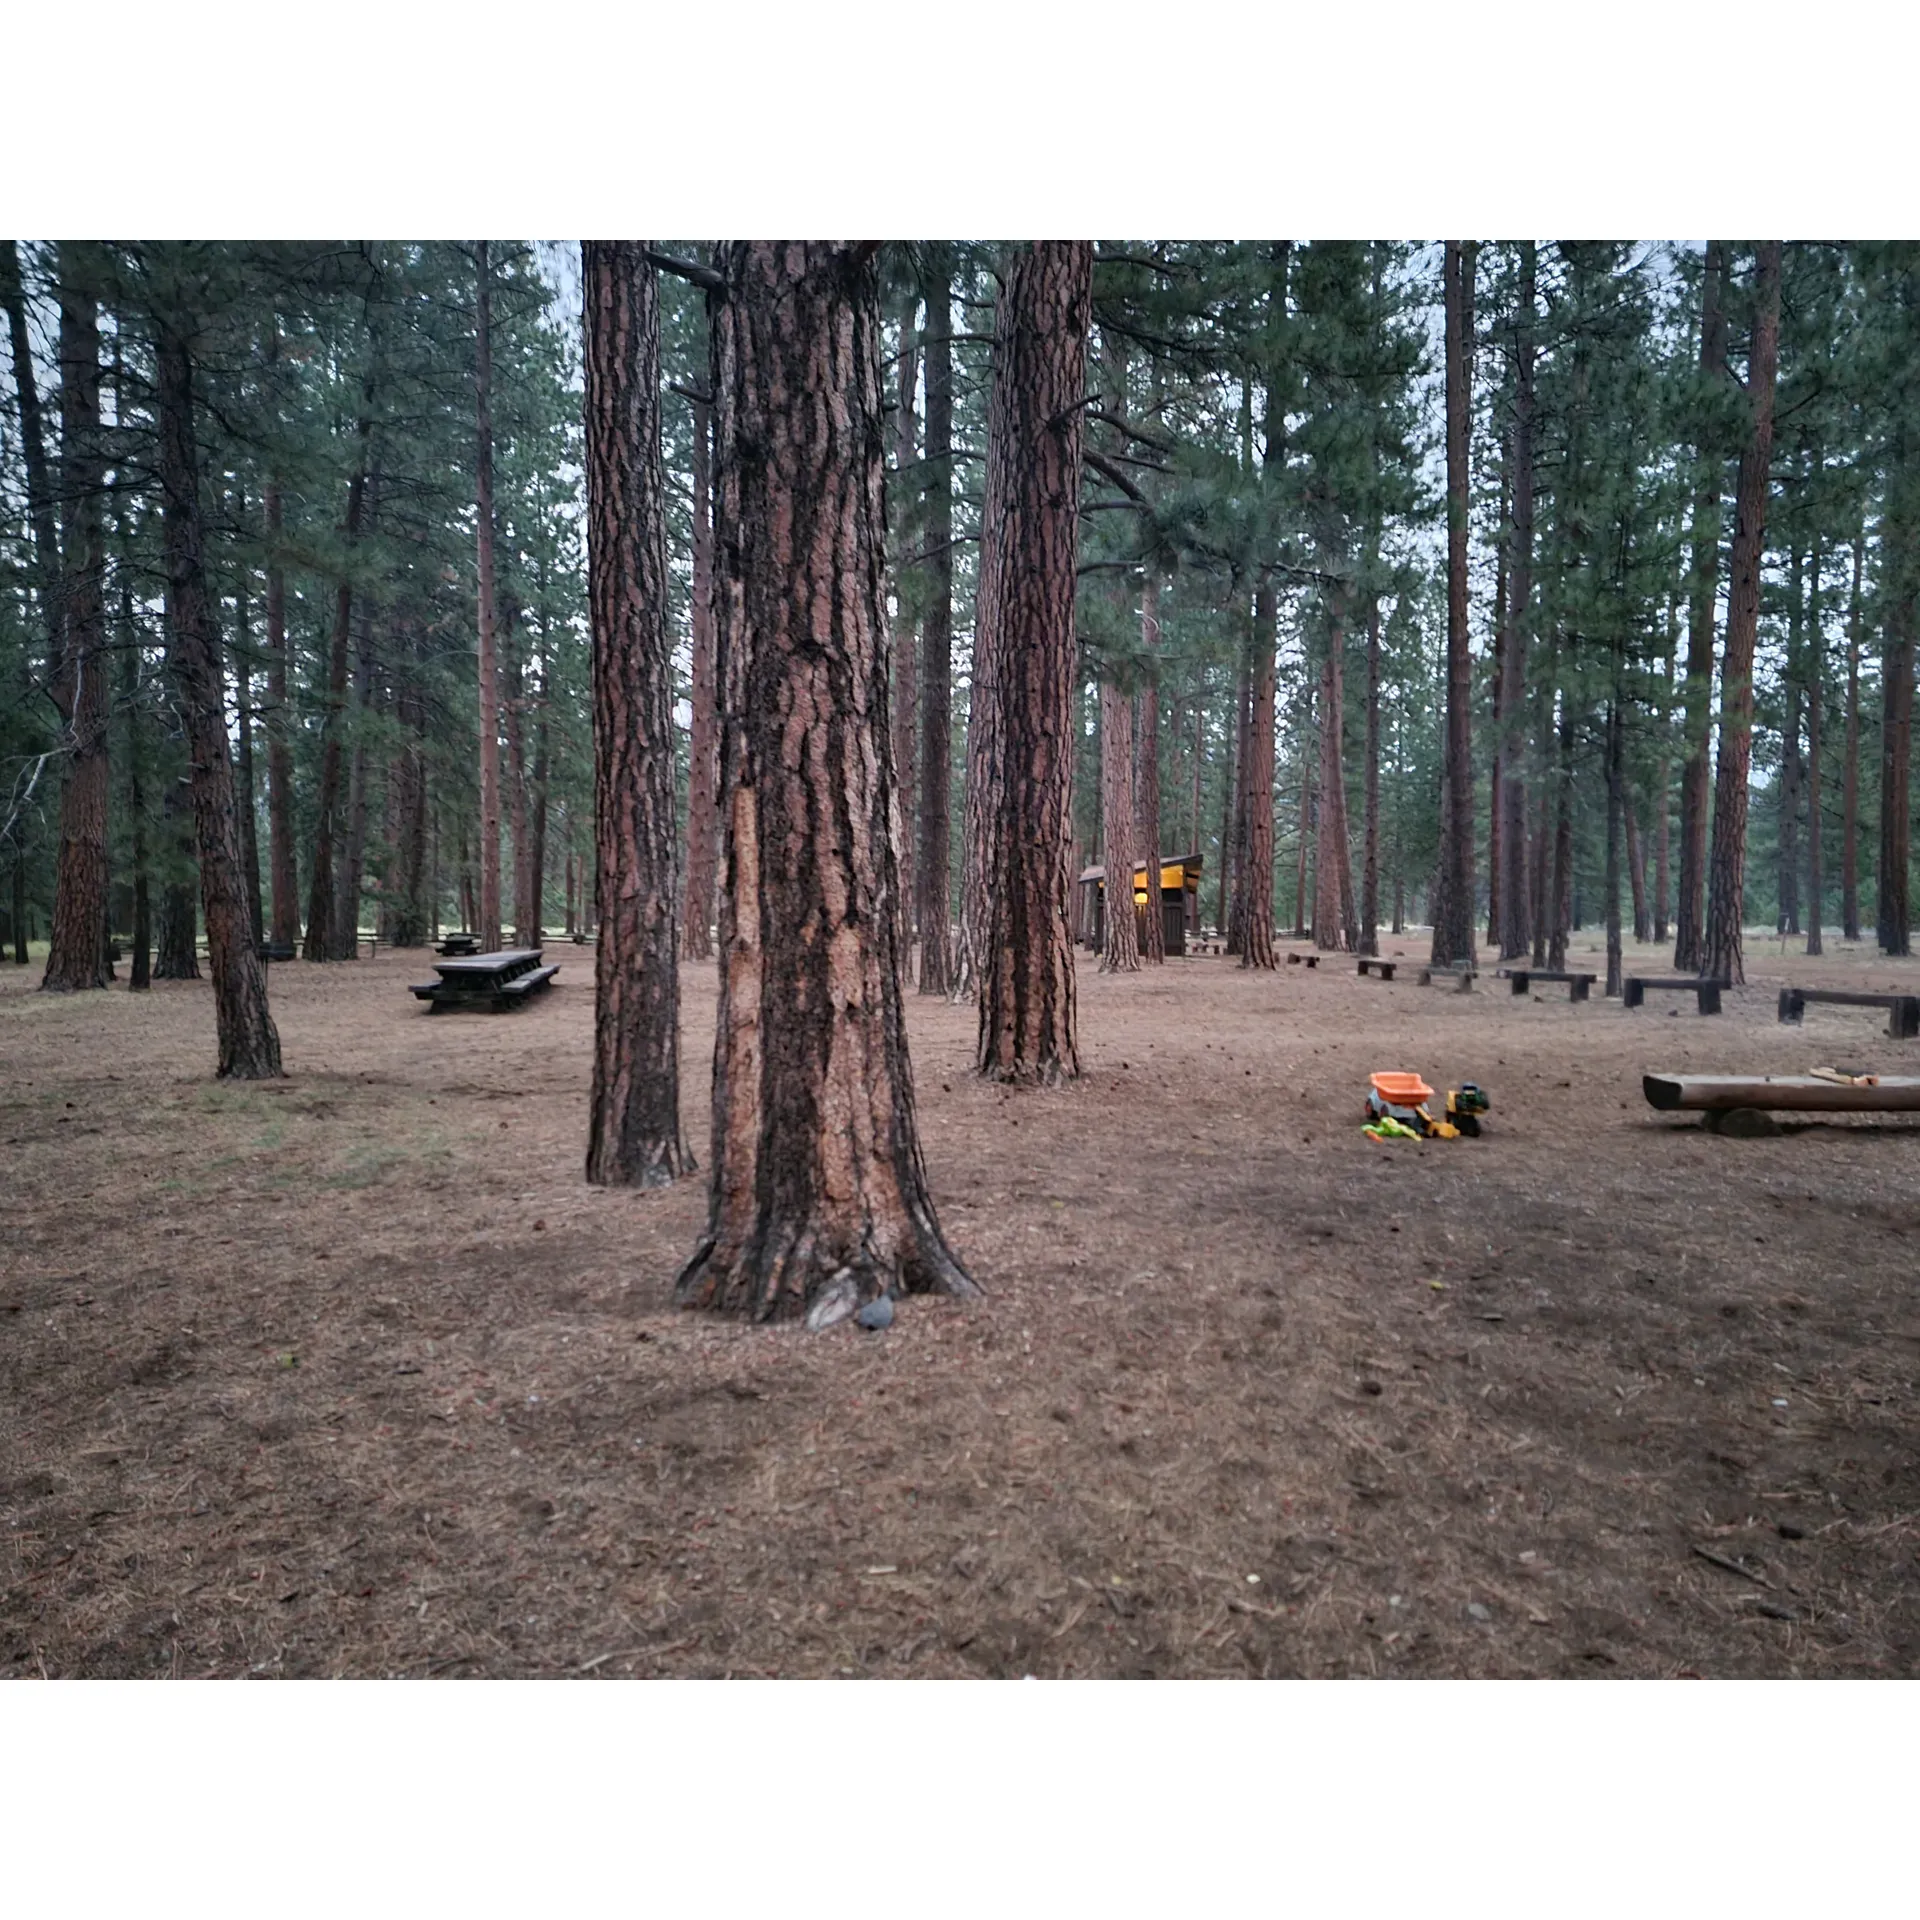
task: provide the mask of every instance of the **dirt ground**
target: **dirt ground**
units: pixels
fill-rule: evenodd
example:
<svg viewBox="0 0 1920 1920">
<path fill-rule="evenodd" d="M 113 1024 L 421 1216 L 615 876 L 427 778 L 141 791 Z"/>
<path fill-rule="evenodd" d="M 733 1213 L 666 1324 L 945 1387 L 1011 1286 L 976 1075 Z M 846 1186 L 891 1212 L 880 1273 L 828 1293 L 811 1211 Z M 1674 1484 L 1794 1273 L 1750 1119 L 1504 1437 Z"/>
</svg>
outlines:
<svg viewBox="0 0 1920 1920">
<path fill-rule="evenodd" d="M 1204 957 L 1125 979 L 1079 976 L 1084 1083 L 1067 1093 L 1012 1094 L 969 1078 L 973 1009 L 913 1000 L 911 1035 L 928 1167 L 945 1230 L 990 1297 L 979 1305 L 907 1301 L 890 1332 L 758 1330 L 676 1312 L 669 1287 L 705 1213 L 704 1173 L 663 1194 L 592 1191 L 580 1181 L 591 1034 L 591 953 L 561 946 L 557 988 L 511 1017 L 429 1017 L 404 991 L 422 956 L 272 970 L 287 1082 L 215 1085 L 210 990 L 202 982 L 60 999 L 33 992 L 39 968 L 0 971 L 0 1668 L 18 1675 L 700 1676 L 1909 1675 L 1920 1669 L 1914 1383 L 1920 1368 L 1920 1119 L 1844 1119 L 1736 1141 L 1646 1108 L 1643 1069 L 1803 1070 L 1813 1064 L 1915 1070 L 1920 1044 L 1890 1042 L 1872 1012 L 1813 1008 L 1802 1031 L 1775 1024 L 1780 981 L 1920 985 L 1920 967 L 1853 952 L 1810 963 L 1754 938 L 1746 987 L 1716 1020 L 1662 995 L 1639 1011 L 1486 981 L 1475 995 L 1355 978 L 1350 960 L 1256 976 Z M 1359 1125 L 1370 1070 L 1480 1081 L 1494 1106 L 1480 1141 L 1374 1145 Z M 685 983 L 688 1135 L 705 1161 L 713 969 Z"/>
</svg>

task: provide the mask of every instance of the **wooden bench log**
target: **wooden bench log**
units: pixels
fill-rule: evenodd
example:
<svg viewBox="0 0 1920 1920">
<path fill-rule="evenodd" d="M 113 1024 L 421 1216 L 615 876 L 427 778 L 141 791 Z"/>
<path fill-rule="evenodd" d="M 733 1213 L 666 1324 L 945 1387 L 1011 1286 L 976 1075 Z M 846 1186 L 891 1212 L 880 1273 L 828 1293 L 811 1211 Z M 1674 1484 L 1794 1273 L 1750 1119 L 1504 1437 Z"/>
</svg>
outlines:
<svg viewBox="0 0 1920 1920">
<path fill-rule="evenodd" d="M 1474 969 L 1439 967 L 1426 966 L 1420 969 L 1418 979 L 1420 985 L 1425 986 L 1439 982 L 1454 981 L 1458 992 L 1471 993 L 1477 975 Z"/>
<path fill-rule="evenodd" d="M 1357 975 L 1363 977 L 1371 973 L 1377 973 L 1382 980 L 1392 982 L 1398 962 L 1374 957 L 1361 957 L 1357 963 Z"/>
<path fill-rule="evenodd" d="M 1296 952 L 1288 952 L 1287 963 L 1291 965 L 1303 964 L 1310 969 L 1317 969 L 1320 957 L 1318 953 L 1314 953 L 1303 955 Z"/>
<path fill-rule="evenodd" d="M 1756 1109 L 1762 1111 L 1920 1111 L 1920 1077 L 1880 1077 L 1875 1085 L 1850 1085 L 1814 1076 L 1712 1076 L 1645 1074 L 1642 1087 L 1648 1103 L 1659 1111 Z"/>
<path fill-rule="evenodd" d="M 1782 1023 L 1802 1024 L 1806 1004 L 1810 1002 L 1886 1009 L 1888 1015 L 1887 1033 L 1890 1038 L 1909 1039 L 1920 1037 L 1920 996 L 1892 992 L 1882 993 L 1851 990 L 1817 989 L 1787 987 L 1780 990 L 1777 1019 Z"/>
<path fill-rule="evenodd" d="M 1721 1011 L 1721 993 L 1730 987 L 1730 981 L 1691 976 L 1669 977 L 1627 976 L 1623 980 L 1623 1006 L 1630 1009 L 1642 1006 L 1646 991 L 1684 991 L 1696 993 L 1698 1013 L 1718 1015 Z"/>
<path fill-rule="evenodd" d="M 1529 995 L 1533 981 L 1568 984 L 1570 1003 L 1584 1003 L 1590 999 L 1590 989 L 1597 975 L 1589 972 L 1524 968 L 1499 969 L 1499 976 L 1509 979 L 1513 996 Z"/>
</svg>

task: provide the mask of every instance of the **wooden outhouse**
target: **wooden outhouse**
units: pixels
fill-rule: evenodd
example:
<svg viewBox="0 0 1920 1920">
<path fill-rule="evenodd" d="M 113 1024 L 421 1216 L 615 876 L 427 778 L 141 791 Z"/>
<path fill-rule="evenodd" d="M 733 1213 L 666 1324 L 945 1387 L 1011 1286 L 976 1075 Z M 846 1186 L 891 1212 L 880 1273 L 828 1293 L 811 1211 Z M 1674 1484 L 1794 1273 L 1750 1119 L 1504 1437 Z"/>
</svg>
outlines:
<svg viewBox="0 0 1920 1920">
<path fill-rule="evenodd" d="M 1162 856 L 1161 873 L 1164 949 L 1170 955 L 1184 954 L 1187 935 L 1199 931 L 1198 891 L 1203 860 L 1199 853 L 1173 858 Z M 1084 869 L 1077 878 L 1081 896 L 1078 923 L 1083 943 L 1096 952 L 1103 949 L 1106 905 L 1105 868 L 1095 864 Z M 1135 862 L 1132 888 L 1136 914 L 1142 938 L 1148 902 L 1146 862 Z"/>
</svg>

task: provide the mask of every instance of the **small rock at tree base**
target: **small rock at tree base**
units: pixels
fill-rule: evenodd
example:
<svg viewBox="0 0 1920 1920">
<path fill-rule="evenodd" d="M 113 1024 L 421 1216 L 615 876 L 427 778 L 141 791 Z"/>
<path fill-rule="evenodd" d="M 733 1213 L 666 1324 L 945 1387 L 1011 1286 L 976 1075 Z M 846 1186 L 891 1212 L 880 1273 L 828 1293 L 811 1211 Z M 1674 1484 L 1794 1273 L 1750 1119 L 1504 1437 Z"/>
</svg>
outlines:
<svg viewBox="0 0 1920 1920">
<path fill-rule="evenodd" d="M 865 1330 L 878 1331 L 888 1328 L 894 1321 L 894 1306 L 890 1295 L 882 1295 L 861 1307 L 855 1316 L 857 1324 Z"/>
</svg>

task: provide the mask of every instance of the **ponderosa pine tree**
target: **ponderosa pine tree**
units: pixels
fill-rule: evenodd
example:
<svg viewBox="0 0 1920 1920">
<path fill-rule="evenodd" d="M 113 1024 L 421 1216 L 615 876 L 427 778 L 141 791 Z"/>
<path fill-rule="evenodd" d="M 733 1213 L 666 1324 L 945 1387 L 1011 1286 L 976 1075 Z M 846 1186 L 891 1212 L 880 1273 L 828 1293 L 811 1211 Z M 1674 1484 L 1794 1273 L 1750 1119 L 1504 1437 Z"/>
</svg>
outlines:
<svg viewBox="0 0 1920 1920">
<path fill-rule="evenodd" d="M 1527 801 L 1521 724 L 1527 705 L 1527 654 L 1531 614 L 1534 535 L 1534 468 L 1537 248 L 1530 240 L 1521 242 L 1514 337 L 1515 384 L 1509 443 L 1511 473 L 1504 624 L 1501 647 L 1499 702 L 1501 729 L 1499 765 L 1499 955 L 1504 960 L 1525 960 L 1532 942 L 1527 875 Z"/>
<path fill-rule="evenodd" d="M 1712 792 L 1711 743 L 1714 617 L 1718 575 L 1723 460 L 1717 419 L 1706 403 L 1706 395 L 1726 379 L 1725 243 L 1708 242 L 1703 273 L 1699 360 L 1701 421 L 1694 450 L 1695 486 L 1691 532 L 1690 610 L 1683 726 L 1685 744 L 1680 803 L 1680 856 L 1676 898 L 1675 965 L 1685 972 L 1703 966 L 1709 804 Z"/>
<path fill-rule="evenodd" d="M 950 838 L 951 834 L 953 531 L 952 501 L 954 390 L 951 251 L 942 243 L 931 249 L 922 289 L 925 306 L 925 419 L 923 523 L 926 585 L 919 687 L 921 716 L 919 832 L 915 872 L 918 889 L 919 991 L 945 995 L 953 984 Z"/>
<path fill-rule="evenodd" d="M 1142 678 L 1134 699 L 1134 792 L 1138 844 L 1145 864 L 1146 901 L 1141 943 L 1141 959 L 1151 965 L 1165 964 L 1165 927 L 1162 884 L 1161 837 L 1158 652 L 1159 648 L 1159 575 L 1150 562 L 1142 582 L 1141 617 Z"/>
<path fill-rule="evenodd" d="M 589 595 L 593 651 L 598 937 L 595 959 L 595 1047 L 586 1174 L 592 1184 L 648 1187 L 666 1184 L 694 1165 L 682 1139 L 679 1105 L 674 767 L 664 474 L 660 443 L 660 328 L 657 274 L 642 242 L 602 241 L 583 244 Z"/>
<path fill-rule="evenodd" d="M 184 305 L 186 275 L 167 271 L 168 250 L 156 250 L 160 267 L 155 319 L 157 409 L 167 580 L 168 660 L 190 748 L 192 804 L 217 1025 L 218 1078 L 275 1079 L 282 1073 L 279 1037 L 268 1008 L 264 968 L 256 951 L 239 851 L 217 627 L 208 589 L 204 553 L 191 346 L 195 319 Z"/>
<path fill-rule="evenodd" d="M 61 798 L 57 880 L 50 949 L 42 989 L 62 992 L 106 987 L 111 976 L 107 958 L 109 735 L 108 655 L 104 596 L 105 552 L 102 500 L 106 464 L 101 445 L 97 250 L 86 244 L 62 243 L 59 252 L 62 579 L 56 665 L 49 679 L 65 736 L 67 760 Z"/>
<path fill-rule="evenodd" d="M 717 813 L 718 739 L 712 632 L 711 405 L 705 400 L 694 400 L 692 407 L 691 663 L 686 889 L 681 938 L 683 958 L 711 958 L 718 831 Z"/>
<path fill-rule="evenodd" d="M 1140 967 L 1138 928 L 1133 899 L 1134 835 L 1137 814 L 1134 790 L 1133 700 L 1108 672 L 1100 680 L 1100 716 L 1101 839 L 1105 897 L 1100 970 L 1104 972 L 1137 972 Z"/>
<path fill-rule="evenodd" d="M 479 774 L 479 896 L 481 945 L 489 951 L 500 948 L 502 937 L 500 846 L 502 819 L 499 754 L 500 714 L 495 566 L 494 443 L 492 416 L 492 287 L 489 243 L 482 239 L 475 247 L 477 281 L 475 352 L 476 435 L 475 473 Z"/>
<path fill-rule="evenodd" d="M 1443 268 L 1445 316 L 1448 593 L 1446 747 L 1438 896 L 1434 907 L 1431 958 L 1433 965 L 1472 966 L 1475 962 L 1471 750 L 1471 670 L 1467 600 L 1468 472 L 1467 311 L 1472 298 L 1459 242 L 1446 242 Z"/>
<path fill-rule="evenodd" d="M 1048 1084 L 1079 1075 L 1069 870 L 1075 669 L 1074 597 L 1093 248 L 1085 242 L 1036 242 L 1012 261 L 997 310 L 971 727 L 984 723 L 992 757 L 979 767 L 969 746 L 969 777 L 982 783 L 978 813 L 969 793 L 969 820 L 980 828 L 971 854 L 980 875 L 983 918 L 974 960 L 980 974 L 977 1068 L 990 1079 Z"/>
<path fill-rule="evenodd" d="M 884 592 L 884 445 L 878 273 L 868 244 L 730 243 L 722 253 L 724 288 L 714 306 L 716 650 L 721 698 L 722 923 L 709 1225 L 676 1284 L 680 1302 L 766 1320 L 801 1316 L 818 1328 L 885 1294 L 978 1292 L 941 1236 L 921 1156 L 905 1027 L 889 717 Z"/>
<path fill-rule="evenodd" d="M 1722 695 L 1705 947 L 1700 963 L 1703 976 L 1743 983 L 1742 929 L 1752 723 L 1754 706 L 1753 671 L 1774 424 L 1774 393 L 1777 365 L 1782 242 L 1760 242 L 1756 257 L 1753 324 L 1746 386 L 1752 423 L 1739 468 L 1727 631 L 1722 664 Z"/>
</svg>

